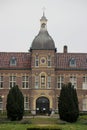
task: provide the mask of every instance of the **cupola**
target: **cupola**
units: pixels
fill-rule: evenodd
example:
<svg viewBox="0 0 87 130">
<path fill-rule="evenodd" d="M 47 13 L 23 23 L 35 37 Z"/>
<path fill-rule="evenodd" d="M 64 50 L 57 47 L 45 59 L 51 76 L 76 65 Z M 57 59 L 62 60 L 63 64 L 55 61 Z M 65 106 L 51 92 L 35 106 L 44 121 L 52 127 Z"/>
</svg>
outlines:
<svg viewBox="0 0 87 130">
<path fill-rule="evenodd" d="M 31 46 L 30 50 L 55 50 L 55 44 L 52 38 L 49 34 L 47 30 L 47 17 L 46 19 L 45 14 L 43 11 L 43 15 L 40 20 L 40 24 L 41 24 L 39 33 L 38 34 L 34 39 Z"/>
</svg>

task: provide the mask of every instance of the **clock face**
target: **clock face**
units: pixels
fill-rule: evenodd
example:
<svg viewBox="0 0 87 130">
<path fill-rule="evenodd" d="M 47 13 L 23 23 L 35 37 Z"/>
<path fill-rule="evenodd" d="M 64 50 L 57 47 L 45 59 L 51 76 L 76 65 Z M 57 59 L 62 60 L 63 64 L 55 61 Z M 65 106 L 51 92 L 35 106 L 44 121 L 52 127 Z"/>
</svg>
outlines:
<svg viewBox="0 0 87 130">
<path fill-rule="evenodd" d="M 47 61 L 46 60 L 43 56 L 41 59 L 41 63 L 43 64 Z"/>
</svg>

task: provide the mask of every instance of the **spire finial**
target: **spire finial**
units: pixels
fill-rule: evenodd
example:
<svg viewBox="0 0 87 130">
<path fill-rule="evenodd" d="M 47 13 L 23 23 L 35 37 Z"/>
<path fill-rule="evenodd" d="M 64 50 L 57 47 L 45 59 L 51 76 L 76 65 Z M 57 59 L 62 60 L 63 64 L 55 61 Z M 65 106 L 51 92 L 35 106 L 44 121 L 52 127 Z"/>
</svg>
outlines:
<svg viewBox="0 0 87 130">
<path fill-rule="evenodd" d="M 46 8 L 45 7 L 41 8 L 43 9 L 43 16 L 45 16 L 45 12 Z"/>
</svg>

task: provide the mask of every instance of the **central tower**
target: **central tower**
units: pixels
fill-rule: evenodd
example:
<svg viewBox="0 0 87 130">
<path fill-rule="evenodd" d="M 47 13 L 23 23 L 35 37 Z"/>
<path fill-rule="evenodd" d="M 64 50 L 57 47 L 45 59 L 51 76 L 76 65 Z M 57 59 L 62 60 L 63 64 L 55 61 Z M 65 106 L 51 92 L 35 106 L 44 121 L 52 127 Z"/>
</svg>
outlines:
<svg viewBox="0 0 87 130">
<path fill-rule="evenodd" d="M 38 34 L 34 39 L 32 43 L 31 48 L 30 47 L 32 62 L 31 60 L 32 76 L 32 80 L 31 97 L 33 97 L 33 101 L 31 106 L 34 111 L 35 109 L 37 113 L 41 113 L 44 109 L 46 113 L 47 112 L 49 107 L 49 109 L 51 108 L 55 109 L 55 104 L 54 106 L 55 98 L 55 66 L 55 44 L 52 38 L 49 34 L 47 30 L 47 17 L 46 19 L 45 15 L 43 11 L 43 15 L 40 20 L 40 30 Z M 38 98 L 41 104 L 37 106 Z M 44 103 L 46 100 L 46 104 L 45 105 Z M 47 100 L 49 102 L 47 103 Z M 46 105 L 48 104 L 49 104 L 50 105 Z"/>
</svg>

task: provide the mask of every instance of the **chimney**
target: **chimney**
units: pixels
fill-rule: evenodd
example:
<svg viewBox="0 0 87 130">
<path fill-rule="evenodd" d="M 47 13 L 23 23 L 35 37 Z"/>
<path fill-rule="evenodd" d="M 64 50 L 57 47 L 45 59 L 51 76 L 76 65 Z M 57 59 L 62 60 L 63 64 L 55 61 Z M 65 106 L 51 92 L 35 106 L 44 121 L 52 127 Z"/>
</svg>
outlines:
<svg viewBox="0 0 87 130">
<path fill-rule="evenodd" d="M 67 46 L 65 45 L 64 44 L 63 53 L 67 53 Z"/>
</svg>

